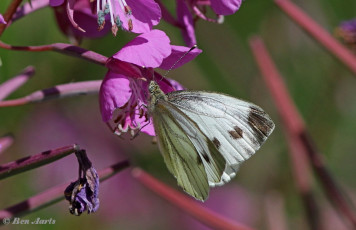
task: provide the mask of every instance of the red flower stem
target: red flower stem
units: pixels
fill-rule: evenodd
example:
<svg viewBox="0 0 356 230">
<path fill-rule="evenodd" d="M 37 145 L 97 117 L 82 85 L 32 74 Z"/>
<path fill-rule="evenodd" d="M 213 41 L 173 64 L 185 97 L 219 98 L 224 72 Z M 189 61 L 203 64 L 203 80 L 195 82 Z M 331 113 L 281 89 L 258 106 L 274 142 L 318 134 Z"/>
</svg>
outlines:
<svg viewBox="0 0 356 230">
<path fill-rule="evenodd" d="M 292 167 L 293 175 L 295 179 L 296 186 L 303 201 L 306 214 L 312 229 L 318 229 L 318 215 L 316 202 L 312 191 L 311 172 L 305 150 L 304 152 L 303 144 L 299 141 L 294 139 L 289 135 L 288 130 L 292 130 L 294 134 L 297 133 L 304 129 L 304 123 L 299 114 L 291 98 L 286 96 L 288 93 L 286 88 L 281 80 L 275 80 L 278 79 L 282 79 L 280 75 L 268 53 L 262 41 L 259 37 L 250 38 L 250 46 L 253 52 L 255 58 L 259 66 L 265 81 L 271 92 L 280 114 L 285 114 L 282 118 L 286 127 L 287 139 L 288 140 L 290 151 L 289 150 Z"/>
<path fill-rule="evenodd" d="M 198 220 L 202 223 L 214 229 L 235 230 L 253 230 L 248 227 L 222 216 L 219 214 L 205 208 L 196 202 L 179 192 L 173 189 L 161 182 L 156 179 L 141 169 L 135 167 L 132 171 L 133 177 L 143 185 L 155 193 L 168 201 L 175 206 L 179 208 Z"/>
<path fill-rule="evenodd" d="M 4 43 L 5 42 L 0 41 L 0 48 L 11 50 L 22 51 L 40 52 L 47 51 L 54 51 L 71 56 L 81 58 L 99 65 L 105 65 L 108 58 L 100 54 L 84 49 L 80 47 L 68 44 L 62 43 L 56 43 L 48 45 L 38 46 L 15 46 Z"/>
<path fill-rule="evenodd" d="M 16 11 L 19 5 L 21 4 L 22 0 L 13 0 L 8 7 L 6 11 L 3 16 L 5 21 L 8 22 L 10 21 L 13 15 Z M 2 34 L 7 26 L 6 24 L 0 24 L 0 38 Z"/>
<path fill-rule="evenodd" d="M 25 83 L 34 75 L 35 71 L 34 67 L 30 66 L 27 66 L 22 72 L 16 76 L 8 80 L 0 85 L 0 102 L 9 95 L 20 87 Z"/>
<path fill-rule="evenodd" d="M 356 229 L 356 217 L 343 195 L 344 194 L 333 179 L 324 164 L 321 155 L 312 143 L 311 139 L 310 139 L 303 121 L 296 108 L 278 71 L 268 53 L 261 39 L 257 37 L 250 40 L 250 44 L 259 67 L 266 83 L 275 102 L 282 119 L 285 126 L 290 148 L 299 154 L 293 159 L 301 158 L 305 155 L 309 160 L 322 185 L 325 192 L 335 209 L 345 216 L 353 225 Z M 310 197 L 311 193 L 304 193 L 304 185 L 300 184 L 301 177 L 308 176 L 304 173 L 297 179 L 299 190 L 303 193 L 307 200 L 304 202 L 309 202 L 315 198 Z M 294 167 L 306 167 L 307 162 L 303 162 L 299 161 Z M 309 204 L 308 213 L 311 214 L 315 211 L 312 210 L 313 204 Z M 295 175 L 301 174 L 303 169 L 295 169 Z M 313 220 L 313 217 L 308 218 Z"/>
<path fill-rule="evenodd" d="M 54 204 L 64 199 L 63 193 L 66 188 L 71 182 L 67 182 L 67 183 L 53 187 L 26 200 L 7 208 L 0 211 L 0 219 L 16 217 L 23 216 L 29 213 L 42 209 L 46 207 Z M 99 171 L 98 174 L 100 178 L 100 183 L 108 179 L 117 173 L 129 166 L 129 161 L 123 161 L 109 167 Z M 73 178 L 73 182 L 78 178 Z M 0 225 L 3 224 L 1 220 Z"/>
<path fill-rule="evenodd" d="M 334 38 L 296 5 L 289 0 L 274 0 L 275 4 L 280 7 L 281 10 L 285 13 L 293 20 L 302 28 L 307 32 L 317 41 L 321 44 L 331 53 L 338 59 L 342 62 L 356 75 L 356 56 L 352 54 L 353 53 Z"/>
<path fill-rule="evenodd" d="M 65 97 L 81 96 L 95 93 L 99 92 L 102 81 L 100 80 L 95 80 L 91 81 L 87 81 L 71 83 L 54 86 L 54 87 L 36 91 L 24 97 L 12 100 L 0 101 L 0 107 L 7 107 L 18 106 L 38 102 L 42 102 L 47 100 L 64 98 Z M 1 91 L 1 85 L 0 88 Z"/>
<path fill-rule="evenodd" d="M 35 0 L 37 1 L 28 2 L 23 4 L 22 6 L 18 7 L 11 20 L 9 21 L 7 21 L 7 26 L 8 26 L 18 20 L 28 15 L 41 9 L 49 6 L 49 0 L 43 1 L 45 0 Z"/>
<path fill-rule="evenodd" d="M 21 159 L 1 165 L 0 166 L 0 180 L 21 173 L 41 166 L 50 163 L 66 156 L 79 150 L 79 146 L 75 144 L 74 145 L 68 146 L 53 150 L 47 151 L 34 155 L 25 157 Z"/>
</svg>

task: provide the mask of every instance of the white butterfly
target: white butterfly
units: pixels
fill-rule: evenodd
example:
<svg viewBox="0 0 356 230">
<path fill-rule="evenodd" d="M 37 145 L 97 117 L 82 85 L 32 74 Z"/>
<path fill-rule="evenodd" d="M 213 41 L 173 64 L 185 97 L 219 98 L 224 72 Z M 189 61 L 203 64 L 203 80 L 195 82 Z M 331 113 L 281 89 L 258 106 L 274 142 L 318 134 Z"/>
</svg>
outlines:
<svg viewBox="0 0 356 230">
<path fill-rule="evenodd" d="M 168 169 L 177 179 L 179 185 L 189 194 L 199 200 L 203 201 L 207 199 L 210 187 L 227 183 L 235 176 L 240 164 L 247 159 L 257 151 L 274 129 L 274 124 L 270 117 L 258 106 L 223 94 L 201 91 L 182 90 L 164 94 L 156 82 L 150 81 L 149 90 L 151 98 L 148 106 L 149 112 L 152 118 L 160 150 L 163 156 Z"/>
</svg>

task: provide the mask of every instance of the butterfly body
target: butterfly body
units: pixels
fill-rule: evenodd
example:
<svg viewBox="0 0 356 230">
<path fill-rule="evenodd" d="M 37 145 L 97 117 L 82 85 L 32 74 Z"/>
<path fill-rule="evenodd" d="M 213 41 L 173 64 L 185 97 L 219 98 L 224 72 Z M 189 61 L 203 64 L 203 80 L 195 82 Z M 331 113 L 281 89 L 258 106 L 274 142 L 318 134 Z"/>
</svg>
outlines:
<svg viewBox="0 0 356 230">
<path fill-rule="evenodd" d="M 177 179 L 179 185 L 189 194 L 200 200 L 204 201 L 208 196 L 209 188 L 218 185 L 223 185 L 234 177 L 241 163 L 246 160 L 257 151 L 274 129 L 274 124 L 267 114 L 258 106 L 223 94 L 201 91 L 192 91 L 188 90 L 176 91 L 166 94 L 160 89 L 157 83 L 150 81 L 149 90 L 151 98 L 148 108 L 152 118 L 160 150 L 163 156 L 168 169 Z"/>
</svg>

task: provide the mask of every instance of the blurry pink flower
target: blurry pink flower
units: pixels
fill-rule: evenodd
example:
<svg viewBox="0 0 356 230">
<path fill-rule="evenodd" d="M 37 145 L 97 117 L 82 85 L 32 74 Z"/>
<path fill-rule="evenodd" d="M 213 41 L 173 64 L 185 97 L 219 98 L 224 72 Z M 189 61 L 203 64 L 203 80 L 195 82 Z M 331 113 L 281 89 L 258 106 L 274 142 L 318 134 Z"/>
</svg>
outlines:
<svg viewBox="0 0 356 230">
<path fill-rule="evenodd" d="M 177 4 L 177 10 L 176 8 L 177 14 L 177 19 L 180 26 L 181 31 L 184 41 L 186 45 L 192 47 L 192 46 L 197 44 L 195 33 L 194 22 L 191 14 L 185 1 L 183 0 L 176 0 Z"/>
<path fill-rule="evenodd" d="M 176 0 L 176 13 L 177 17 L 172 16 L 169 11 L 165 6 L 160 0 L 156 0 L 159 4 L 162 10 L 163 17 L 167 22 L 176 27 L 180 28 L 183 38 L 187 46 L 192 46 L 198 43 L 196 42 L 195 29 L 195 22 L 197 17 L 207 21 L 218 23 L 222 23 L 224 18 L 222 17 L 225 15 L 229 15 L 234 13 L 240 8 L 242 0 Z M 210 7 L 215 14 L 216 14 L 216 18 L 210 18 L 206 15 L 207 7 Z"/>
<path fill-rule="evenodd" d="M 221 15 L 229 15 L 233 14 L 240 8 L 242 0 L 209 0 L 211 7 L 216 14 Z M 195 2 L 205 2 L 203 1 L 199 1 L 199 0 Z"/>
<path fill-rule="evenodd" d="M 209 19 L 204 17 L 207 17 L 201 12 L 205 12 L 207 6 L 210 6 L 213 11 L 218 15 L 230 15 L 235 13 L 240 7 L 241 6 L 242 0 L 189 0 L 188 3 L 196 15 L 206 20 L 208 20 Z"/>
<path fill-rule="evenodd" d="M 7 24 L 7 23 L 4 18 L 2 14 L 0 14 L 0 24 Z"/>
<path fill-rule="evenodd" d="M 356 51 L 356 18 L 350 20 L 342 22 L 338 27 L 336 30 L 336 33 L 344 42 L 346 44 L 352 49 L 355 51 Z"/>
<path fill-rule="evenodd" d="M 100 97 L 100 107 L 103 121 L 106 122 L 112 120 L 116 126 L 114 132 L 119 135 L 123 132 L 130 131 L 133 136 L 136 130 L 144 132 L 152 136 L 155 136 L 153 125 L 147 112 L 147 103 L 149 96 L 147 89 L 148 85 L 151 80 L 156 80 L 162 90 L 166 93 L 184 88 L 180 84 L 172 80 L 163 77 L 154 71 L 153 68 L 169 69 L 180 57 L 190 49 L 186 47 L 170 45 L 170 41 L 166 34 L 159 30 L 152 30 L 150 32 L 140 35 L 124 46 L 121 50 L 111 57 L 107 63 L 108 71 L 102 83 L 99 95 Z M 176 68 L 195 58 L 202 50 L 196 49 L 187 54 L 174 68 Z M 114 112 L 117 108 L 118 110 L 114 118 Z"/>
</svg>

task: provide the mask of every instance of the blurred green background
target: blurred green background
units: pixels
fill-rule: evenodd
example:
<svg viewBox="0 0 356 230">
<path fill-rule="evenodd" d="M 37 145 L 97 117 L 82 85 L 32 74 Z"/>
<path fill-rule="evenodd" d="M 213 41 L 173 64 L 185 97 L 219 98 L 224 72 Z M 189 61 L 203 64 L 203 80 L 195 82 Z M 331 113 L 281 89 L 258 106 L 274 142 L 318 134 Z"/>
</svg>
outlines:
<svg viewBox="0 0 356 230">
<path fill-rule="evenodd" d="M 307 224 L 301 202 L 292 175 L 287 143 L 277 111 L 249 49 L 248 38 L 256 34 L 261 36 L 283 76 L 291 94 L 334 178 L 354 199 L 356 188 L 355 174 L 356 151 L 356 78 L 338 61 L 280 11 L 272 1 L 246 0 L 236 14 L 225 17 L 225 23 L 220 25 L 199 20 L 196 26 L 198 45 L 204 52 L 187 65 L 170 72 L 169 76 L 191 89 L 210 90 L 226 93 L 258 104 L 268 112 L 276 124 L 276 129 L 261 150 L 243 165 L 235 179 L 229 185 L 211 190 L 211 201 L 205 202 L 207 207 L 258 229 L 267 229 L 265 202 L 272 195 L 282 201 L 285 216 L 289 229 L 306 229 Z M 0 135 L 11 132 L 16 138 L 13 146 L 0 156 L 1 164 L 28 155 L 75 143 L 86 149 L 96 168 L 101 169 L 120 160 L 128 158 L 161 180 L 180 190 L 166 168 L 156 145 L 151 145 L 151 138 L 143 134 L 133 140 L 128 137 L 123 140 L 112 134 L 101 120 L 97 95 L 92 95 L 10 108 L 0 108 Z M 201 225 L 133 180 L 128 172 L 118 175 L 102 184 L 100 196 L 102 205 L 97 213 L 78 217 L 71 216 L 64 201 L 23 218 L 55 218 L 56 225 L 44 225 L 9 226 L 2 229 L 61 229 L 65 228 L 142 229 L 204 229 Z M 10 98 L 22 97 L 34 91 L 65 83 L 104 78 L 106 68 L 79 59 L 52 52 L 41 52 L 37 53 L 0 50 L 1 65 L 0 70 L 0 83 L 15 75 L 28 65 L 36 67 L 36 75 L 19 90 L 12 94 Z M 74 156 L 69 156 L 48 166 L 2 181 L 0 193 L 0 209 L 14 204 L 46 189 L 69 180 L 77 176 L 77 164 Z M 57 28 L 53 11 L 47 8 L 34 13 L 20 20 L 7 29 L 0 39 L 14 45 L 40 45 L 60 42 L 68 43 L 67 39 Z M 318 0 L 314 1 L 298 0 L 293 1 L 332 34 L 339 22 L 356 17 L 356 0 Z M 120 31 L 116 38 L 109 34 L 102 39 L 83 40 L 82 47 L 110 57 L 135 35 Z M 314 188 L 321 212 L 323 229 L 341 229 L 346 226 L 341 224 L 338 216 L 331 211 L 329 202 L 315 179 Z M 179 30 L 162 21 L 156 28 L 165 30 L 174 45 L 184 45 Z M 11 0 L 0 0 L 0 13 L 4 13 Z M 173 2 L 165 1 L 169 8 L 174 10 Z"/>
</svg>

